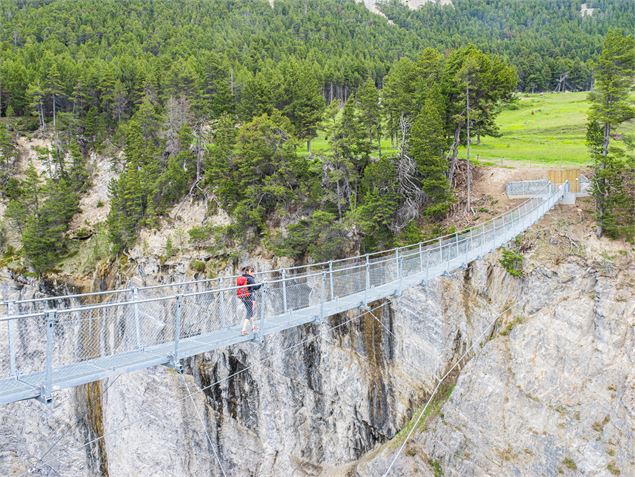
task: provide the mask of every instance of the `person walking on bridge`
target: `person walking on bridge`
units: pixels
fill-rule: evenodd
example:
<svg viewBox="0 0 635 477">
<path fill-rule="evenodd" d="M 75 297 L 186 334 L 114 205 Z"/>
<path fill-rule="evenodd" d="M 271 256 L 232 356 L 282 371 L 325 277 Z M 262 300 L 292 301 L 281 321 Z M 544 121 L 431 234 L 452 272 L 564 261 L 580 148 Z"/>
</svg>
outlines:
<svg viewBox="0 0 635 477">
<path fill-rule="evenodd" d="M 251 323 L 254 333 L 257 329 L 253 318 L 255 303 L 255 292 L 261 288 L 262 284 L 257 284 L 253 275 L 255 269 L 251 266 L 244 266 L 241 270 L 241 275 L 237 279 L 237 296 L 243 303 L 246 309 L 246 313 L 241 332 L 242 335 L 248 335 L 247 326 Z"/>
</svg>

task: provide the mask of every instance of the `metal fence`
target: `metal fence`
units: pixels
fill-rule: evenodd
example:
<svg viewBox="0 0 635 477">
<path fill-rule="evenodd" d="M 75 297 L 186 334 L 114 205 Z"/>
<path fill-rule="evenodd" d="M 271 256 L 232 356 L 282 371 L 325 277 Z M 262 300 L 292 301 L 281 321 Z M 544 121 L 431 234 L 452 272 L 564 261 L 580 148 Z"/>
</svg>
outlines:
<svg viewBox="0 0 635 477">
<path fill-rule="evenodd" d="M 245 316 L 245 305 L 238 295 L 233 276 L 225 278 L 105 292 L 111 301 L 106 303 L 83 305 L 83 295 L 7 304 L 7 316 L 0 318 L 0 402 L 39 396 L 49 397 L 53 390 L 95 380 L 105 376 L 159 364 L 177 365 L 182 358 L 247 339 L 239 334 L 239 328 Z M 265 285 L 253 294 L 256 337 L 307 322 L 307 316 L 324 317 L 391 294 L 397 290 L 450 271 L 500 246 L 541 218 L 564 194 L 568 184 L 557 187 L 548 183 L 546 196 L 529 200 L 500 216 L 472 228 L 418 244 L 340 260 L 264 272 L 257 277 Z M 59 307 L 20 313 L 22 306 L 30 306 L 35 302 L 40 307 L 63 304 Z"/>
<path fill-rule="evenodd" d="M 546 179 L 541 179 L 539 180 L 517 181 L 507 183 L 506 188 L 507 196 L 511 198 L 524 198 L 535 197 L 549 194 L 549 181 Z"/>
</svg>

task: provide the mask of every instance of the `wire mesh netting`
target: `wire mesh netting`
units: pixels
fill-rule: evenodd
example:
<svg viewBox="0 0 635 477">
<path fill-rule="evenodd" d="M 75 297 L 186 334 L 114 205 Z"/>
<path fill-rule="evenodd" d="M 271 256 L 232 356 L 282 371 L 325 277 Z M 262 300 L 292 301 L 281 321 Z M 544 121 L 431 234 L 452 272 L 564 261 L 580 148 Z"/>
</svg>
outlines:
<svg viewBox="0 0 635 477">
<path fill-rule="evenodd" d="M 549 193 L 549 181 L 545 178 L 540 180 L 521 181 L 509 182 L 506 186 L 506 192 L 509 197 L 520 196 L 527 197 L 529 196 L 544 195 Z"/>
</svg>

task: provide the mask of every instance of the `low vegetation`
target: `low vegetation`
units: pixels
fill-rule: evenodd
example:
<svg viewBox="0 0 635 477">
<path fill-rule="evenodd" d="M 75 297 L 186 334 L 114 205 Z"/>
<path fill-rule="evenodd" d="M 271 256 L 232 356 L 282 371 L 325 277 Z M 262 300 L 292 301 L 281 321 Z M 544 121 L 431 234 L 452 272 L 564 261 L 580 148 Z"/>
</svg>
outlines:
<svg viewBox="0 0 635 477">
<path fill-rule="evenodd" d="M 524 258 L 521 252 L 513 248 L 503 248 L 501 251 L 502 256 L 499 262 L 511 276 L 519 278 L 523 276 L 523 262 Z"/>
<path fill-rule="evenodd" d="M 500 335 L 503 336 L 508 336 L 516 325 L 521 324 L 524 320 L 522 316 L 516 316 L 500 331 Z"/>
<path fill-rule="evenodd" d="M 569 457 L 566 457 L 563 461 L 563 465 L 567 468 L 574 471 L 577 470 L 577 466 L 575 462 Z"/>
</svg>

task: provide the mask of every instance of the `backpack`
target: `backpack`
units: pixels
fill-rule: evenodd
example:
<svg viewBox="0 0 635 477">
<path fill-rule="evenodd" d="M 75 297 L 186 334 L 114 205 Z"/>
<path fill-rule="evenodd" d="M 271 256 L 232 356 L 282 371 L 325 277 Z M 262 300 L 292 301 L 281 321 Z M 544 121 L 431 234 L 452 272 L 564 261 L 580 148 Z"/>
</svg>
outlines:
<svg viewBox="0 0 635 477">
<path fill-rule="evenodd" d="M 247 298 L 250 296 L 249 289 L 246 285 L 248 284 L 248 279 L 244 276 L 239 276 L 236 282 L 239 288 L 237 290 L 237 296 L 240 298 Z"/>
</svg>

